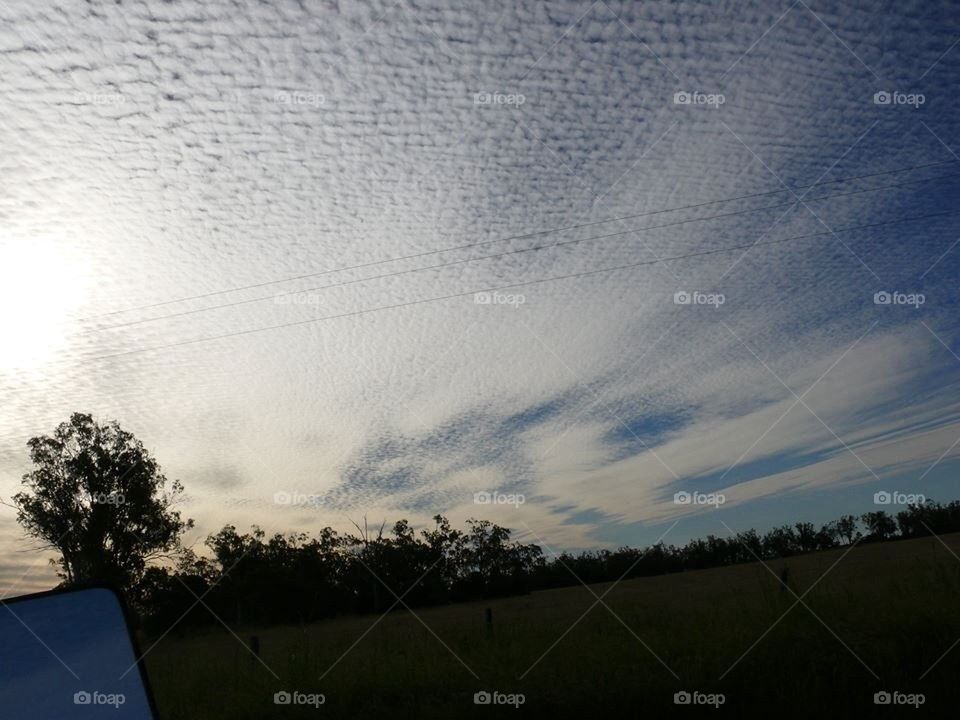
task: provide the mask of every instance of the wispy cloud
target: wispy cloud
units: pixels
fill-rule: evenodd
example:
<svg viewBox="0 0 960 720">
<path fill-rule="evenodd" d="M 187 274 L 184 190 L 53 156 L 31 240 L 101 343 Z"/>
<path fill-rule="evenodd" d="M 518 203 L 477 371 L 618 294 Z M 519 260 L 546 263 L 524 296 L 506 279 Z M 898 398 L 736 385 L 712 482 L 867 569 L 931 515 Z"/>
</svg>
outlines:
<svg viewBox="0 0 960 720">
<path fill-rule="evenodd" d="M 9 497 L 27 466 L 23 443 L 79 408 L 119 420 L 144 440 L 191 495 L 184 508 L 207 531 L 228 520 L 281 530 L 345 524 L 344 516 L 487 516 L 517 528 L 525 521 L 557 547 L 590 547 L 604 528 L 687 515 L 670 500 L 678 486 L 722 489 L 731 505 L 861 483 L 905 473 L 922 474 L 957 438 L 956 381 L 957 218 L 946 216 L 851 231 L 845 228 L 937 213 L 956 205 L 960 166 L 927 164 L 954 159 L 958 126 L 956 21 L 928 3 L 906 3 L 881 16 L 833 6 L 743 4 L 735 8 L 625 3 L 522 3 L 498 10 L 437 4 L 272 4 L 241 12 L 223 2 L 120 6 L 0 4 L 4 160 L 0 242 L 13 248 L 44 239 L 48 268 L 16 268 L 27 289 L 6 301 L 5 343 L 29 344 L 31 318 L 58 329 L 44 362 L 0 366 L 0 492 Z M 97 361 L 98 356 L 462 293 L 460 297 Z M 261 283 L 498 238 L 504 242 L 257 288 Z M 526 494 L 522 507 L 475 506 L 473 492 L 496 487 Z M 583 271 L 727 248 L 739 250 L 584 276 Z M 520 288 L 477 303 L 471 292 L 550 276 L 569 278 Z M 800 396 L 874 322 L 876 328 L 799 403 L 769 370 Z M 531 237 L 517 235 L 645 212 L 658 214 Z M 278 490 L 321 497 L 315 507 L 276 506 Z M 873 301 L 880 292 L 924 295 L 923 306 Z M 0 515 L 4 549 L 19 535 L 9 511 Z M 454 261 L 459 264 L 347 284 L 343 282 Z M 211 309 L 107 331 L 108 324 Z M 186 297 L 193 300 L 103 317 L 104 313 Z M 303 291 L 296 301 L 272 302 L 271 291 Z M 543 245 L 541 249 L 472 261 L 476 257 Z M 217 308 L 221 304 L 263 295 L 267 300 Z M 954 447 L 936 471 L 950 471 Z M 726 323 L 763 362 L 723 328 Z"/>
</svg>

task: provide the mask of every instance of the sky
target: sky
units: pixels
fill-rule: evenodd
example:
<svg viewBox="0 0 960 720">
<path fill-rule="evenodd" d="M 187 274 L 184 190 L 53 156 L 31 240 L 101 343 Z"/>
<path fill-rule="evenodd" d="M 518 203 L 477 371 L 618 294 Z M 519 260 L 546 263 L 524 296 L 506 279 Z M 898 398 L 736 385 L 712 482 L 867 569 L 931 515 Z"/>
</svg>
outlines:
<svg viewBox="0 0 960 720">
<path fill-rule="evenodd" d="M 960 251 L 960 16 L 956 2 L 715 2 L 410 3 L 6 2 L 0 8 L 0 496 L 9 500 L 30 468 L 25 443 L 81 410 L 130 429 L 186 491 L 179 509 L 197 522 L 186 541 L 197 544 L 227 523 L 275 532 L 407 519 L 421 527 L 439 512 L 457 525 L 474 516 L 496 521 L 549 552 L 665 542 L 874 510 L 876 491 L 919 493 L 942 502 L 960 497 L 960 329 L 956 320 Z M 50 587 L 56 578 L 9 508 L 0 505 L 0 587 L 10 594 Z M 495 493 L 496 503 L 477 504 L 477 492 Z M 700 493 L 692 503 L 677 502 L 677 492 Z"/>
</svg>

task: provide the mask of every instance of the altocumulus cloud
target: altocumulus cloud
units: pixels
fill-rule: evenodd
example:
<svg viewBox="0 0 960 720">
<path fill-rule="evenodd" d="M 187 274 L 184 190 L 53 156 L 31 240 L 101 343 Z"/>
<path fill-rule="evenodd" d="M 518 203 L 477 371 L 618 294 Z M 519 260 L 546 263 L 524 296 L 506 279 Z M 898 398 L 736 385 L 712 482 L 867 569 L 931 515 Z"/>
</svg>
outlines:
<svg viewBox="0 0 960 720">
<path fill-rule="evenodd" d="M 433 3 L 128 3 L 11 3 L 1 6 L 3 244 L 49 243 L 78 289 L 57 302 L 57 353 L 31 365 L 8 361 L 0 370 L 1 491 L 9 496 L 27 467 L 23 442 L 81 408 L 118 420 L 138 434 L 191 493 L 184 509 L 207 532 L 225 521 L 304 530 L 364 514 L 424 522 L 435 512 L 529 526 L 556 548 L 653 540 L 677 516 L 694 532 L 706 511 L 671 502 L 679 488 L 723 492 L 731 508 L 781 498 L 781 519 L 794 520 L 788 498 L 816 492 L 827 515 L 832 491 L 887 482 L 933 484 L 956 468 L 957 398 L 956 217 L 939 215 L 957 200 L 956 162 L 958 23 L 946 8 L 916 1 L 869 13 L 838 4 L 517 3 L 501 8 Z M 195 296 L 474 243 L 485 245 L 204 297 Z M 473 493 L 494 488 L 527 496 L 521 506 L 473 506 Z M 49 581 L 17 556 L 0 573 L 34 587 Z M 322 499 L 310 507 L 276 507 L 270 500 L 280 490 Z M 923 293 L 923 305 L 874 304 L 875 293 Z M 475 303 L 473 293 L 495 287 L 524 301 Z M 336 318 L 197 343 L 193 340 L 331 316 Z M 876 103 L 882 92 L 924 95 L 923 104 Z M 9 508 L 2 514 L 4 547 L 14 549 L 17 535 Z M 29 319 L 36 305 L 20 301 L 4 310 Z M 596 222 L 590 226 L 530 237 L 532 231 Z M 651 264 L 589 275 L 587 271 L 643 262 Z M 567 279 L 507 288 L 551 276 Z"/>
</svg>

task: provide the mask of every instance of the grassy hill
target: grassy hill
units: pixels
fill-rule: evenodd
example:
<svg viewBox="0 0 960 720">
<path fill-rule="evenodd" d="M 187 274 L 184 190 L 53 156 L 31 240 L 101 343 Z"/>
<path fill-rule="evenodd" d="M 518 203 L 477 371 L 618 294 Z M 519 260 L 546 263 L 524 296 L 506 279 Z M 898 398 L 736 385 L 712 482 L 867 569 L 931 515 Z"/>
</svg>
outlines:
<svg viewBox="0 0 960 720">
<path fill-rule="evenodd" d="M 242 628 L 192 635 L 174 630 L 158 642 L 145 658 L 163 720 L 236 718 L 347 717 L 366 712 L 401 717 L 482 717 L 516 711 L 513 705 L 494 707 L 473 704 L 479 690 L 525 696 L 518 714 L 597 717 L 600 713 L 626 711 L 652 717 L 680 713 L 715 713 L 714 707 L 683 707 L 674 704 L 675 692 L 723 693 L 722 715 L 754 711 L 781 717 L 839 717 L 940 715 L 959 702 L 960 645 L 929 669 L 960 637 L 960 533 L 946 536 L 857 546 L 774 561 L 626 581 L 545 591 L 520 597 L 418 610 L 415 616 L 402 608 L 386 616 L 347 617 L 304 627 Z M 924 693 L 921 707 L 874 705 L 874 692 Z M 324 705 L 274 705 L 274 692 L 322 693 Z M 242 645 L 259 637 L 260 662 Z M 486 607 L 492 609 L 492 630 L 485 622 Z"/>
</svg>

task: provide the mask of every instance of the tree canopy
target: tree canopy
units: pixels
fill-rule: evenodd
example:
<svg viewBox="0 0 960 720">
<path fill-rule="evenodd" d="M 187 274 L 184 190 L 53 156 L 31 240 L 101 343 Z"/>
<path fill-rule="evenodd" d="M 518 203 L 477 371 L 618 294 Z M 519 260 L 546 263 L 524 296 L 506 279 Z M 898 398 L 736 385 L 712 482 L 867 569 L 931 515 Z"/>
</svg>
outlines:
<svg viewBox="0 0 960 720">
<path fill-rule="evenodd" d="M 168 483 L 157 462 L 137 439 L 114 422 L 99 424 L 89 414 L 75 413 L 48 436 L 33 437 L 28 443 L 33 470 L 23 476 L 22 482 L 26 489 L 15 495 L 13 501 L 18 513 L 18 520 L 28 533 L 59 553 L 59 574 L 68 583 L 107 582 L 124 589 L 137 587 L 149 563 L 179 553 L 182 533 L 192 525 L 192 520 L 183 520 L 174 506 L 184 488 L 177 482 Z"/>
<path fill-rule="evenodd" d="M 469 519 L 466 530 L 454 529 L 446 518 L 436 514 L 433 526 L 418 530 L 403 518 L 385 533 L 385 522 L 375 531 L 356 525 L 357 535 L 323 527 L 313 536 L 304 532 L 268 535 L 256 525 L 246 534 L 229 524 L 207 537 L 205 557 L 181 547 L 181 535 L 193 525 L 174 508 L 183 486 L 167 480 L 141 442 L 114 422 L 99 424 L 89 415 L 76 413 L 49 436 L 34 437 L 28 444 L 34 469 L 23 477 L 24 490 L 13 497 L 19 520 L 29 534 L 61 554 L 57 562 L 65 584 L 106 581 L 125 591 L 151 626 L 165 629 L 183 619 L 186 625 L 222 620 L 240 623 L 306 622 L 345 612 L 372 612 L 513 594 L 585 582 L 592 583 L 778 558 L 844 546 L 960 531 L 960 502 L 910 504 L 892 516 L 881 510 L 843 516 L 818 528 L 807 521 L 773 528 L 762 534 L 752 529 L 722 537 L 696 538 L 679 547 L 662 543 L 643 549 L 626 547 L 565 553 L 546 561 L 539 546 L 513 541 L 510 529 L 486 520 Z"/>
</svg>

